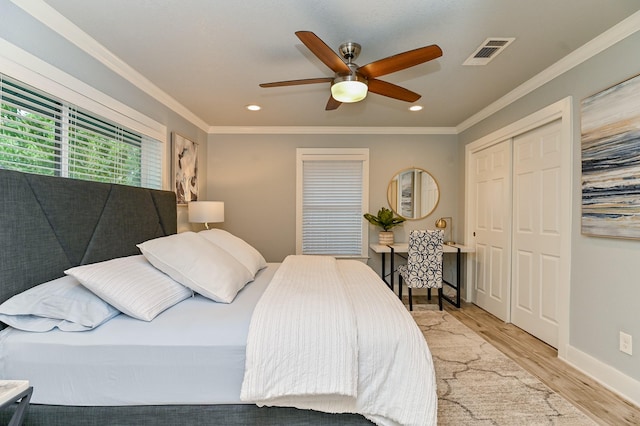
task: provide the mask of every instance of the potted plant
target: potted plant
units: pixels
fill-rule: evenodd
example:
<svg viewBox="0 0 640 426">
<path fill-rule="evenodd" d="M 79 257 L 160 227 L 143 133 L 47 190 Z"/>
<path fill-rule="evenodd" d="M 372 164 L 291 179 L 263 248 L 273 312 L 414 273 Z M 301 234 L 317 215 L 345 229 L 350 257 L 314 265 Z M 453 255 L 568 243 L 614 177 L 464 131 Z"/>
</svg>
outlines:
<svg viewBox="0 0 640 426">
<path fill-rule="evenodd" d="M 394 243 L 394 234 L 390 229 L 403 223 L 406 219 L 398 216 L 395 216 L 393 211 L 384 207 L 382 207 L 378 212 L 376 216 L 368 213 L 364 214 L 364 218 L 370 223 L 383 229 L 384 230 L 379 232 L 379 244 L 384 244 L 386 245 Z"/>
</svg>

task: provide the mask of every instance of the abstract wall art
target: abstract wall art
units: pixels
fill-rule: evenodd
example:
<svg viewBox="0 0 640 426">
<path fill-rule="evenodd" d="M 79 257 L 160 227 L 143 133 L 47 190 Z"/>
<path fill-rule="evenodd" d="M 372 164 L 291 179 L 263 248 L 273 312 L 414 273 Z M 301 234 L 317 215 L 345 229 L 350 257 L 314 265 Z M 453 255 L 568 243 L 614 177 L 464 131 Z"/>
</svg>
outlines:
<svg viewBox="0 0 640 426">
<path fill-rule="evenodd" d="M 172 133 L 173 157 L 173 167 L 174 187 L 177 197 L 177 204 L 186 204 L 191 201 L 197 201 L 198 197 L 198 178 L 197 149 L 198 145 L 194 142 L 176 133 Z"/>
<path fill-rule="evenodd" d="M 582 202 L 582 233 L 587 235 L 608 237 L 640 239 L 640 76 L 636 76 L 584 99 L 581 104 Z"/>
</svg>

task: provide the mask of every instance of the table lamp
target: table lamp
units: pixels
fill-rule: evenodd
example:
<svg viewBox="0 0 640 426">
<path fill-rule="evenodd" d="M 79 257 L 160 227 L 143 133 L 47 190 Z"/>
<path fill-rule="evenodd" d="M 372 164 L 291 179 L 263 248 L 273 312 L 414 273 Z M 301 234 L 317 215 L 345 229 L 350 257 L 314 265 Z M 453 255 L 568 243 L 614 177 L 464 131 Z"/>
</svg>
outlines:
<svg viewBox="0 0 640 426">
<path fill-rule="evenodd" d="M 445 234 L 445 241 L 444 243 L 448 245 L 454 245 L 455 243 L 453 240 L 453 222 L 452 217 L 440 217 L 435 223 L 436 228 L 444 230 Z M 450 224 L 449 229 L 449 233 L 450 239 L 446 240 L 446 229 Z M 448 220 L 449 222 L 446 221 Z"/>
<path fill-rule="evenodd" d="M 188 214 L 189 222 L 198 223 L 204 223 L 206 229 L 209 229 L 209 223 L 217 223 L 224 222 L 224 202 L 218 201 L 193 201 L 188 203 Z"/>
</svg>

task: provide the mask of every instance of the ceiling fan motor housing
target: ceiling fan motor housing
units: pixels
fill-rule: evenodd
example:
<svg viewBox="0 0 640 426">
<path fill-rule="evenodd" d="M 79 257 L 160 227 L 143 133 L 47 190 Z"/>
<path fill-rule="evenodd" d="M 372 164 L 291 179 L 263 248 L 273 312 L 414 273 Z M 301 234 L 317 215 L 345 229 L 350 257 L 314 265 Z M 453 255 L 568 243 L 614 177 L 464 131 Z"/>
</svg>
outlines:
<svg viewBox="0 0 640 426">
<path fill-rule="evenodd" d="M 361 51 L 361 45 L 357 43 L 353 42 L 347 42 L 340 45 L 338 50 L 340 54 L 347 62 L 349 64 L 357 59 Z"/>
</svg>

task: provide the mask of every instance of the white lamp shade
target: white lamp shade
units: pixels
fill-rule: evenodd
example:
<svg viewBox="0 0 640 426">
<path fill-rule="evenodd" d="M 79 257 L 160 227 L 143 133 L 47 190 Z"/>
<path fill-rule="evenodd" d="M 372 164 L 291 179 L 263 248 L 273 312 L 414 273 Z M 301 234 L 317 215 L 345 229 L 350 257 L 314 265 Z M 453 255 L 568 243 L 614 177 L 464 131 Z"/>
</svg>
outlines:
<svg viewBox="0 0 640 426">
<path fill-rule="evenodd" d="M 224 222 L 224 202 L 218 201 L 193 201 L 188 203 L 188 210 L 189 222 L 200 223 L 215 223 Z"/>
<path fill-rule="evenodd" d="M 366 83 L 362 81 L 356 76 L 346 76 L 342 77 L 337 77 L 331 87 L 332 97 L 339 102 L 350 103 L 361 101 L 366 97 L 368 91 L 368 87 Z"/>
</svg>

